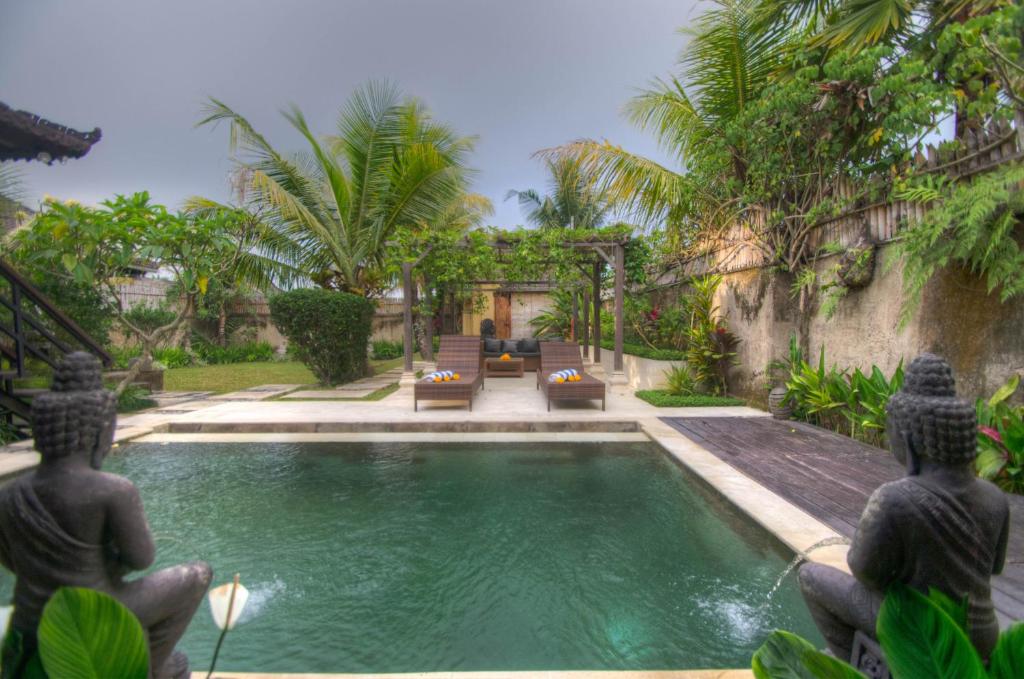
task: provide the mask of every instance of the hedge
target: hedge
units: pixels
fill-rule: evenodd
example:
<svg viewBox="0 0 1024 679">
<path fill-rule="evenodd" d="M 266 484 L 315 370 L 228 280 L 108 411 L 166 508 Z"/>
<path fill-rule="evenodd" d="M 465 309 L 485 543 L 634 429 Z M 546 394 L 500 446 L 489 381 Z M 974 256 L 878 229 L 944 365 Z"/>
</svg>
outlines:
<svg viewBox="0 0 1024 679">
<path fill-rule="evenodd" d="M 404 345 L 402 341 L 377 340 L 372 342 L 371 358 L 375 360 L 387 360 L 402 357 L 404 354 Z"/>
<path fill-rule="evenodd" d="M 744 401 L 736 398 L 698 394 L 686 395 L 675 395 L 669 394 L 663 390 L 639 390 L 634 393 L 639 398 L 657 407 L 701 407 L 746 405 Z"/>
<path fill-rule="evenodd" d="M 679 361 L 686 360 L 686 355 L 685 351 L 673 349 L 654 349 L 645 345 L 623 342 L 623 352 L 627 354 L 655 360 L 674 361 Z M 614 351 L 614 340 L 602 337 L 601 344 L 601 348 Z"/>
<path fill-rule="evenodd" d="M 287 339 L 296 357 L 305 364 L 324 385 L 338 384 L 363 377 L 367 372 L 367 351 L 375 305 L 368 300 L 355 294 L 318 289 L 299 289 L 276 294 L 269 301 L 272 321 Z"/>
</svg>

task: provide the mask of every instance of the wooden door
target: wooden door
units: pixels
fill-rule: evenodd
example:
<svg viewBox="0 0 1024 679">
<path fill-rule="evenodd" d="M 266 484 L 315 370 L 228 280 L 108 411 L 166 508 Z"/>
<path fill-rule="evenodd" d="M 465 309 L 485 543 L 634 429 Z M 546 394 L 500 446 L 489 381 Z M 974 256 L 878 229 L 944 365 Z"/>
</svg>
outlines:
<svg viewBox="0 0 1024 679">
<path fill-rule="evenodd" d="M 511 293 L 494 292 L 494 320 L 496 328 L 496 337 L 500 339 L 507 339 L 511 338 Z"/>
</svg>

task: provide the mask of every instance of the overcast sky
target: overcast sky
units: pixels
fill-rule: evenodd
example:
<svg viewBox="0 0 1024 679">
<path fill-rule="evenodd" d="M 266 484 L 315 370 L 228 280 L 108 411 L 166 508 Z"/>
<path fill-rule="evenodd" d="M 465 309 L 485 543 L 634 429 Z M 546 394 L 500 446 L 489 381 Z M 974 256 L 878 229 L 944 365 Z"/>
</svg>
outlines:
<svg viewBox="0 0 1024 679">
<path fill-rule="evenodd" d="M 663 159 L 651 138 L 635 130 L 621 115 L 623 103 L 653 77 L 669 74 L 685 41 L 676 31 L 694 20 L 696 0 L 383 0 L 88 0 L 0 0 L 0 101 L 83 131 L 99 126 L 104 136 L 85 158 L 51 166 L 24 163 L 27 202 L 34 206 L 43 193 L 93 203 L 116 194 L 148 189 L 158 201 L 176 208 L 189 194 L 228 198 L 227 127 L 195 129 L 204 98 L 215 95 L 243 114 L 280 150 L 297 150 L 303 145 L 278 112 L 289 103 L 298 104 L 317 133 L 332 134 L 336 114 L 354 88 L 371 79 L 387 78 L 426 103 L 436 117 L 479 139 L 473 165 L 480 171 L 474 189 L 495 202 L 494 224 L 508 228 L 524 221 L 515 201 L 503 201 L 508 189 L 544 188 L 542 165 L 529 157 L 533 151 L 581 137 L 605 138 L 640 153 Z"/>
</svg>

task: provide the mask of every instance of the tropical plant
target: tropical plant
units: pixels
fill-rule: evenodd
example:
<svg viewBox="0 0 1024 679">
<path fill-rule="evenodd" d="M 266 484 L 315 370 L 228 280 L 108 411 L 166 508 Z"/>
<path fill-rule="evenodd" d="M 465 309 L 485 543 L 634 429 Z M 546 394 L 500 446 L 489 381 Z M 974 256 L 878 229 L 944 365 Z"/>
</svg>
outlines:
<svg viewBox="0 0 1024 679">
<path fill-rule="evenodd" d="M 243 188 L 241 204 L 266 227 L 259 245 L 262 252 L 293 265 L 322 287 L 372 295 L 389 286 L 386 265 L 387 245 L 399 227 L 431 222 L 464 192 L 469 174 L 466 163 L 474 139 L 457 135 L 449 126 L 434 121 L 419 101 L 404 97 L 389 83 L 372 82 L 356 90 L 339 114 L 337 134 L 320 139 L 311 131 L 300 109 L 293 107 L 283 116 L 304 138 L 309 149 L 304 154 L 289 156 L 277 151 L 244 117 L 219 100 L 211 99 L 201 125 L 229 121 L 231 129 L 231 148 Z M 192 209 L 219 207 L 216 202 L 196 197 L 188 202 Z"/>
<path fill-rule="evenodd" d="M 371 343 L 371 357 L 375 360 L 385 360 L 403 357 L 404 347 L 402 341 L 376 340 Z"/>
<path fill-rule="evenodd" d="M 979 399 L 976 404 L 978 423 L 978 436 L 979 454 L 976 461 L 976 466 L 979 476 L 991 480 L 1008 492 L 1024 494 L 1024 406 L 1012 406 L 1007 402 L 1016 391 L 1021 381 L 1021 375 L 1015 375 L 987 400 Z"/>
<path fill-rule="evenodd" d="M 556 337 L 565 338 L 571 335 L 573 317 L 572 312 L 572 296 L 570 292 L 565 290 L 553 290 L 549 297 L 551 305 L 529 321 L 535 337 Z"/>
<path fill-rule="evenodd" d="M 798 370 L 804 360 L 804 355 L 796 336 L 791 334 L 788 346 L 788 352 L 785 358 L 781 359 L 775 359 L 769 362 L 767 371 L 771 378 L 773 384 L 786 381 L 790 375 Z"/>
<path fill-rule="evenodd" d="M 692 395 L 696 393 L 698 385 L 689 368 L 686 364 L 676 364 L 664 371 L 666 385 L 663 391 L 670 395 L 677 396 Z"/>
<path fill-rule="evenodd" d="M 851 425 L 851 436 L 871 443 L 880 444 L 887 425 L 887 416 L 886 407 L 890 398 L 902 388 L 904 377 L 902 358 L 890 379 L 876 366 L 872 365 L 869 375 L 865 374 L 857 367 L 849 377 L 850 390 L 847 396 L 847 403 L 842 412 Z"/>
<path fill-rule="evenodd" d="M 984 279 L 989 292 L 998 290 L 1000 300 L 1004 302 L 1024 294 L 1024 250 L 1020 243 L 1020 227 L 1024 214 L 1024 193 L 1019 188 L 1024 179 L 1024 164 L 1016 163 L 956 183 L 946 190 L 923 191 L 923 186 L 914 184 L 895 195 L 927 199 L 931 206 L 924 216 L 904 232 L 900 245 L 904 260 L 903 276 L 905 293 L 902 319 L 905 324 L 920 301 L 922 290 L 938 271 L 951 264 L 959 263 Z"/>
<path fill-rule="evenodd" d="M 0 163 L 0 223 L 5 223 L 9 220 L 13 220 L 16 216 L 23 193 L 23 184 L 21 174 L 12 163 Z"/>
<path fill-rule="evenodd" d="M 687 364 L 697 384 L 715 395 L 725 395 L 728 391 L 727 379 L 730 370 L 736 363 L 736 346 L 739 342 L 738 338 L 729 331 L 714 300 L 718 288 L 722 281 L 722 275 L 709 275 L 691 281 L 692 291 L 688 297 L 691 320 L 687 338 Z"/>
<path fill-rule="evenodd" d="M 304 363 L 324 385 L 333 385 L 364 377 L 367 373 L 367 347 L 372 328 L 374 304 L 364 297 L 349 293 L 320 289 L 298 289 L 273 295 L 269 301 L 272 321 L 289 340 L 289 345 L 298 359 Z"/>
<path fill-rule="evenodd" d="M 521 191 L 511 190 L 506 194 L 506 200 L 515 197 L 531 223 L 542 228 L 565 228 L 594 229 L 602 226 L 611 209 L 607 196 L 597 185 L 595 178 L 587 173 L 579 160 L 572 157 L 558 157 L 544 161 L 547 169 L 549 194 L 543 196 L 533 188 Z"/>
<path fill-rule="evenodd" d="M 794 407 L 794 416 L 834 430 L 840 429 L 844 419 L 843 410 L 850 401 L 852 390 L 849 384 L 846 371 L 841 371 L 834 365 L 826 369 L 825 354 L 825 347 L 822 345 L 817 368 L 813 367 L 802 359 L 794 368 L 785 385 L 787 390 L 784 403 L 792 403 Z"/>
<path fill-rule="evenodd" d="M 745 170 L 744 148 L 730 145 L 732 156 L 706 156 L 704 144 L 723 135 L 726 124 L 740 114 L 759 94 L 778 65 L 785 34 L 784 30 L 766 30 L 758 23 L 754 0 L 716 0 L 712 8 L 700 16 L 694 28 L 681 30 L 689 41 L 678 62 L 680 74 L 665 80 L 657 80 L 627 105 L 627 116 L 639 128 L 653 133 L 662 147 L 681 165 L 676 170 L 607 142 L 585 139 L 537 152 L 546 159 L 570 158 L 578 162 L 584 173 L 595 178 L 613 202 L 629 207 L 642 222 L 666 222 L 676 246 L 690 246 L 698 229 L 708 225 L 728 223 L 735 214 L 735 195 L 721 182 L 705 182 L 693 172 L 703 164 L 702 175 L 741 176 Z"/>
<path fill-rule="evenodd" d="M 71 677 L 117 677 L 127 679 L 146 679 L 149 673 L 149 650 L 142 626 L 134 614 L 110 595 L 92 589 L 61 587 L 50 598 L 43 610 L 37 634 L 37 650 L 26 652 L 22 634 L 10 627 L 3 641 L 2 657 L 4 676 L 37 679 Z"/>
<path fill-rule="evenodd" d="M 886 405 L 891 397 L 902 388 L 904 377 L 902 358 L 891 376 L 887 377 L 878 366 L 872 365 L 870 371 L 866 373 L 857 368 L 852 371 L 839 369 L 834 365 L 826 369 L 825 346 L 821 347 L 817 367 L 810 365 L 804 358 L 795 338 L 791 338 L 788 359 L 771 363 L 770 369 L 775 373 L 789 371 L 784 384 L 787 390 L 784 402 L 793 404 L 795 419 L 802 419 L 875 445 L 883 445 L 887 421 Z"/>
<path fill-rule="evenodd" d="M 968 637 L 966 602 L 955 602 L 938 590 L 932 588 L 927 595 L 900 583 L 888 589 L 878 616 L 876 633 L 893 679 L 915 679 L 919 677 L 958 679 L 1009 679 L 1020 676 L 1024 663 L 1024 624 L 1015 624 L 1001 634 L 986 666 Z M 818 650 L 807 640 L 786 631 L 776 631 L 769 636 L 752 658 L 752 668 L 757 679 L 867 679 L 865 675 L 845 662 Z"/>
</svg>

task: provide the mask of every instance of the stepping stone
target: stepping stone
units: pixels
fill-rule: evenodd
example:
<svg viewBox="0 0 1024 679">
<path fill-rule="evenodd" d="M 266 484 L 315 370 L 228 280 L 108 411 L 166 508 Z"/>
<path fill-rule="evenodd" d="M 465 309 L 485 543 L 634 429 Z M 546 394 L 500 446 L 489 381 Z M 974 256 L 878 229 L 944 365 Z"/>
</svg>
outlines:
<svg viewBox="0 0 1024 679">
<path fill-rule="evenodd" d="M 378 390 L 376 389 L 362 389 L 364 390 L 339 392 L 335 390 L 297 391 L 281 396 L 282 400 L 293 400 L 304 399 L 327 400 L 356 399 L 364 397 Z"/>
<path fill-rule="evenodd" d="M 257 401 L 271 398 L 285 394 L 303 385 L 275 384 L 277 385 L 262 385 L 239 391 L 211 396 L 209 400 L 224 401 Z"/>
</svg>

